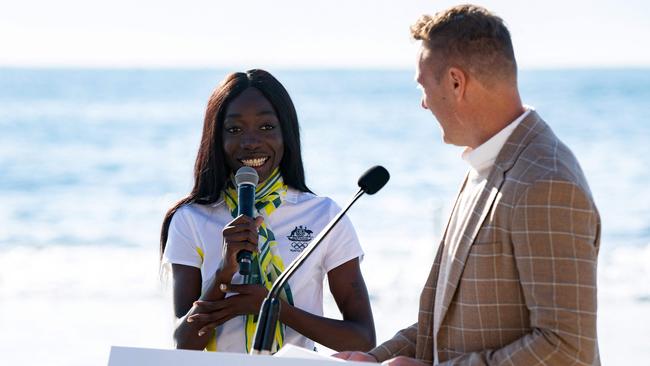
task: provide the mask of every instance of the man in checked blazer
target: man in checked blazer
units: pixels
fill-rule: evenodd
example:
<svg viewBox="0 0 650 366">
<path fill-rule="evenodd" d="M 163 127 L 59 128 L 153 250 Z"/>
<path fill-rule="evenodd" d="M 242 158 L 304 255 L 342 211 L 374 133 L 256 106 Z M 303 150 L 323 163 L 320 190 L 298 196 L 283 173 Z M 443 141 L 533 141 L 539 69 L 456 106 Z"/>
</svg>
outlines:
<svg viewBox="0 0 650 366">
<path fill-rule="evenodd" d="M 422 106 L 431 111 L 440 124 L 445 142 L 466 147 L 462 157 L 471 167 L 462 185 L 421 296 L 418 322 L 398 332 L 393 338 L 367 353 L 342 351 L 336 357 L 395 365 L 439 364 L 448 365 L 592 365 L 600 364 L 596 330 L 596 268 L 600 234 L 600 219 L 586 180 L 575 157 L 534 110 L 522 104 L 517 88 L 517 68 L 509 32 L 500 18 L 481 7 L 463 4 L 432 16 L 423 16 L 411 28 L 413 38 L 421 41 L 416 78 L 423 91 Z"/>
</svg>

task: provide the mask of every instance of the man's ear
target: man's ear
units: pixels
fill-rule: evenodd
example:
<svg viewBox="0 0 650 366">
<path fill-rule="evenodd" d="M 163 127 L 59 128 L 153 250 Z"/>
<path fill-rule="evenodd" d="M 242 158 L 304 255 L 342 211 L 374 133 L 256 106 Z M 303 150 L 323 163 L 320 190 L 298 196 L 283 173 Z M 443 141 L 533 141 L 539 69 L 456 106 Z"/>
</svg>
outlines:
<svg viewBox="0 0 650 366">
<path fill-rule="evenodd" d="M 450 67 L 447 72 L 448 72 L 450 87 L 454 94 L 456 99 L 459 100 L 464 96 L 467 84 L 467 80 L 465 72 L 459 68 L 455 67 Z"/>
</svg>

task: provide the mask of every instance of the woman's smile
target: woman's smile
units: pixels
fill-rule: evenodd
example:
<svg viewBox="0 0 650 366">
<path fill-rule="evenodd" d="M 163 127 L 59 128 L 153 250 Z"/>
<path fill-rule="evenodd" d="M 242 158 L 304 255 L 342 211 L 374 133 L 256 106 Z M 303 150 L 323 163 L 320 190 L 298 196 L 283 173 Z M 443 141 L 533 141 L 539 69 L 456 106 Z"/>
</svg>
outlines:
<svg viewBox="0 0 650 366">
<path fill-rule="evenodd" d="M 239 159 L 240 162 L 245 166 L 251 167 L 255 168 L 260 167 L 264 164 L 270 159 L 267 155 L 266 157 L 254 158 L 243 159 Z"/>
</svg>

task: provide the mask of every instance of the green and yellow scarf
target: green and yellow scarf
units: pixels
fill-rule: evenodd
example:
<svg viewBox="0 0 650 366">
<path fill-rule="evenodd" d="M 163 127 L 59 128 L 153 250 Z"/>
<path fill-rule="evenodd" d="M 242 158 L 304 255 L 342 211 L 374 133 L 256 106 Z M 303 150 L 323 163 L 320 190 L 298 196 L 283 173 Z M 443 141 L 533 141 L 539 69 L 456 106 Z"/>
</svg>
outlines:
<svg viewBox="0 0 650 366">
<path fill-rule="evenodd" d="M 253 253 L 252 260 L 252 272 L 245 283 L 252 284 L 263 284 L 269 291 L 273 284 L 285 268 L 283 261 L 279 253 L 278 243 L 270 226 L 268 218 L 282 203 L 287 194 L 287 187 L 284 183 L 278 168 L 275 168 L 270 177 L 256 187 L 254 211 L 265 218 L 258 230 L 260 253 Z M 237 192 L 232 178 L 224 193 L 224 198 L 233 218 L 237 216 L 238 209 Z M 246 316 L 245 335 L 246 352 L 249 353 L 252 346 L 257 322 L 258 314 L 250 314 Z M 284 326 L 278 321 L 275 331 L 273 353 L 280 349 L 284 342 Z M 293 305 L 293 297 L 290 289 L 287 284 L 279 294 L 282 299 Z M 213 348 L 216 352 L 216 343 Z"/>
</svg>

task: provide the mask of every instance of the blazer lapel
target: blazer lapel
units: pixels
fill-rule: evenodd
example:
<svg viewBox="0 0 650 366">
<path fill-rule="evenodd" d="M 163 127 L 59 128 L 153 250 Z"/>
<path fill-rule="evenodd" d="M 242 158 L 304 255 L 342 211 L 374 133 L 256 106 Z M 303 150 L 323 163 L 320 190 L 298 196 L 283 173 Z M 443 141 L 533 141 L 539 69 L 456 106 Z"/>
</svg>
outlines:
<svg viewBox="0 0 650 366">
<path fill-rule="evenodd" d="M 499 193 L 505 178 L 505 174 L 514 164 L 517 158 L 534 135 L 539 132 L 541 127 L 546 127 L 534 110 L 528 115 L 513 132 L 498 155 L 493 168 L 470 216 L 462 230 L 463 234 L 450 267 L 450 271 L 448 281 L 442 293 L 443 297 L 440 319 L 434 325 L 434 336 L 437 336 L 438 332 L 457 289 L 469 253 L 477 234 L 491 209 Z"/>
</svg>

